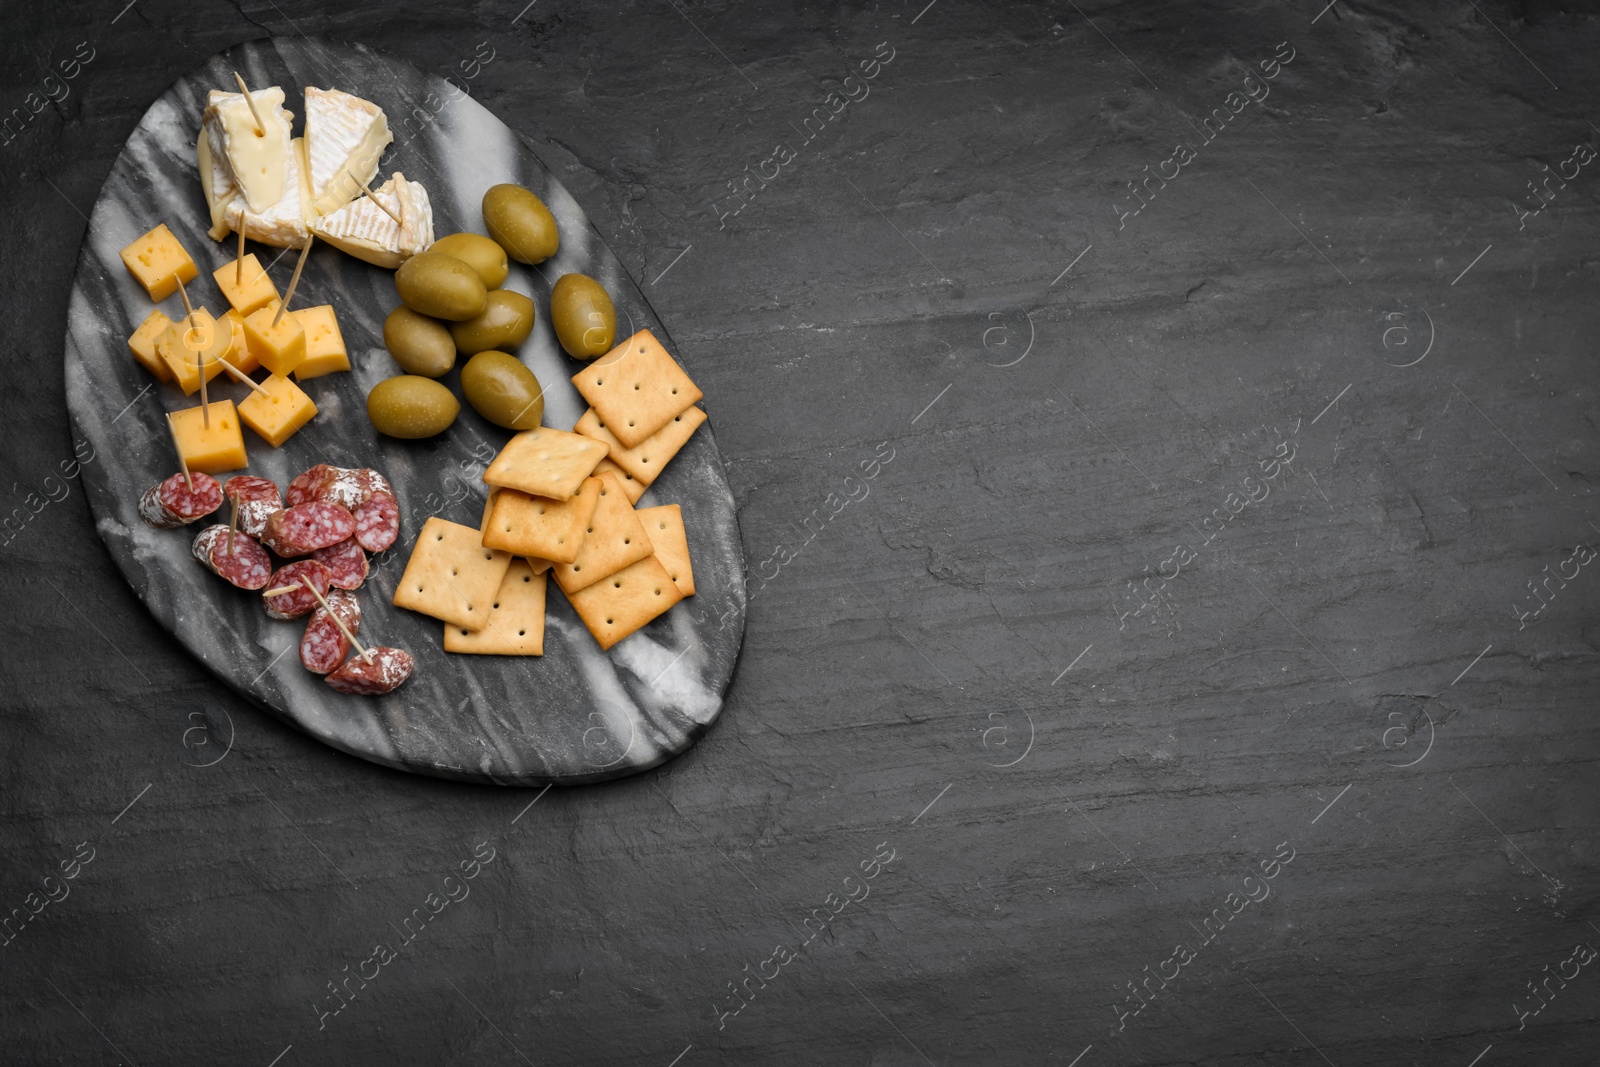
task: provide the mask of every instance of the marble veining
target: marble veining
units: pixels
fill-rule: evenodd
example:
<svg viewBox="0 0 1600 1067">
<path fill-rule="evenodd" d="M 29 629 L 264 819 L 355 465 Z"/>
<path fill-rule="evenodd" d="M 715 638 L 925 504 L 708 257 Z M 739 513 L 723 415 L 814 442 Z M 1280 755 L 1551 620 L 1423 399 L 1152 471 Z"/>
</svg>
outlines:
<svg viewBox="0 0 1600 1067">
<path fill-rule="evenodd" d="M 220 54 L 175 84 L 150 107 L 109 175 L 96 204 L 69 303 L 65 358 L 68 405 L 77 434 L 91 441 L 100 459 L 82 473 L 97 531 L 153 617 L 234 690 L 335 748 L 400 770 L 505 785 L 574 784 L 624 776 L 656 765 L 689 748 L 716 718 L 739 655 L 745 614 L 744 563 L 734 504 L 710 421 L 698 431 L 638 505 L 682 504 L 699 592 L 608 652 L 601 652 L 552 581 L 543 658 L 446 655 L 441 624 L 389 604 L 414 536 L 430 513 L 476 527 L 483 507 L 483 463 L 510 435 L 464 409 L 451 431 L 428 442 L 404 442 L 378 437 L 365 418 L 365 392 L 399 370 L 382 346 L 382 320 L 397 303 L 391 274 L 320 244 L 309 257 L 294 306 L 335 305 L 354 370 L 305 382 L 320 415 L 279 450 L 245 430 L 251 472 L 281 484 L 315 462 L 378 467 L 394 482 L 403 513 L 401 542 L 379 557 L 362 592 L 363 640 L 407 648 L 418 658 L 417 674 L 396 693 L 377 699 L 340 695 L 300 665 L 297 651 L 304 623 L 269 620 L 256 595 L 233 589 L 194 562 L 188 548 L 201 523 L 175 532 L 151 529 L 136 514 L 139 492 L 176 469 L 164 414 L 200 402 L 154 380 L 132 360 L 125 342 L 152 306 L 120 262 L 119 249 L 160 221 L 170 226 L 201 269 L 190 296 L 217 313 L 227 307 L 209 274 L 234 258 L 234 237 L 214 243 L 196 171 L 194 145 L 206 91 L 231 86 L 235 68 L 254 86 L 282 85 L 301 132 L 304 86 L 339 87 L 383 106 L 397 139 L 381 159 L 379 182 L 398 169 L 429 188 L 437 233 L 484 231 L 479 207 L 484 189 L 507 180 L 531 187 L 551 207 L 563 234 L 559 255 L 536 268 L 515 264 L 505 286 L 536 298 L 539 324 L 518 354 L 546 388 L 546 424 L 569 430 L 585 407 L 568 379 L 581 366 L 561 353 L 547 319 L 549 289 L 563 273 L 584 272 L 604 284 L 618 305 L 619 337 L 648 326 L 694 375 L 695 356 L 675 346 L 638 288 L 578 206 L 515 133 L 462 91 L 401 61 L 359 46 L 302 38 L 273 38 Z M 295 254 L 252 244 L 282 291 Z M 219 377 L 209 385 L 212 396 L 243 400 L 247 388 Z M 161 306 L 172 318 L 182 314 L 176 295 Z"/>
</svg>

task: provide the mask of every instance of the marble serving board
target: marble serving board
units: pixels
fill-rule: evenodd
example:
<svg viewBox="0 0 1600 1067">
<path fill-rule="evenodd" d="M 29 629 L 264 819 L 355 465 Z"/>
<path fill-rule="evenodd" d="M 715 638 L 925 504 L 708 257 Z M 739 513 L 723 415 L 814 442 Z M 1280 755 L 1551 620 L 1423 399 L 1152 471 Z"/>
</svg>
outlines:
<svg viewBox="0 0 1600 1067">
<path fill-rule="evenodd" d="M 649 327 L 695 377 L 696 356 L 675 346 L 638 288 L 577 204 L 514 132 L 459 88 L 401 61 L 362 47 L 316 39 L 278 38 L 237 46 L 180 80 L 152 105 L 126 144 L 95 205 L 70 298 L 65 353 L 67 400 L 76 433 L 93 444 L 97 458 L 82 474 L 99 535 L 152 616 L 229 686 L 332 747 L 394 768 L 449 778 L 508 785 L 573 784 L 619 777 L 657 765 L 690 747 L 718 715 L 741 648 L 745 613 L 744 563 L 734 504 L 710 421 L 703 425 L 638 503 L 682 505 L 699 593 L 604 653 L 554 584 L 549 584 L 545 654 L 539 658 L 454 655 L 442 651 L 442 623 L 392 606 L 390 599 L 422 522 L 432 514 L 477 527 L 484 503 L 483 467 L 509 436 L 466 406 L 449 432 L 428 441 L 401 441 L 378 436 L 365 416 L 365 396 L 375 384 L 400 372 L 381 343 L 383 318 L 398 304 L 391 274 L 319 243 L 309 256 L 294 306 L 334 305 L 354 368 L 304 383 L 320 414 L 279 450 L 245 430 L 250 472 L 281 484 L 314 463 L 376 467 L 393 481 L 403 514 L 400 542 L 373 560 L 373 573 L 362 590 L 362 640 L 407 648 L 418 660 L 413 679 L 387 697 L 339 695 L 299 664 L 297 650 L 304 623 L 268 619 L 257 595 L 232 588 L 190 557 L 191 539 L 205 523 L 174 531 L 149 528 L 136 513 L 140 492 L 177 469 L 164 415 L 200 401 L 152 378 L 132 360 L 125 341 L 153 306 L 119 261 L 119 249 L 159 222 L 169 226 L 201 268 L 190 297 L 218 314 L 227 307 L 210 273 L 234 258 L 235 237 L 214 243 L 196 168 L 195 143 L 208 90 L 232 87 L 235 69 L 254 87 L 282 86 L 301 133 L 304 86 L 336 87 L 374 101 L 386 111 L 396 141 L 381 159 L 379 182 L 397 169 L 427 186 L 437 234 L 483 231 L 481 194 L 501 181 L 527 185 L 546 201 L 561 227 L 560 254 L 535 268 L 514 264 L 505 286 L 535 298 L 539 325 L 517 353 L 546 389 L 545 425 L 569 430 L 585 408 L 569 379 L 582 366 L 561 353 L 547 321 L 552 281 L 570 271 L 591 275 L 607 288 L 618 309 L 618 337 Z M 246 387 L 220 376 L 210 384 L 211 397 L 245 398 Z M 297 253 L 288 252 L 269 271 L 283 291 Z M 174 319 L 183 312 L 176 295 L 161 305 Z M 251 244 L 268 264 L 281 250 Z M 459 394 L 458 372 L 442 379 Z"/>
</svg>

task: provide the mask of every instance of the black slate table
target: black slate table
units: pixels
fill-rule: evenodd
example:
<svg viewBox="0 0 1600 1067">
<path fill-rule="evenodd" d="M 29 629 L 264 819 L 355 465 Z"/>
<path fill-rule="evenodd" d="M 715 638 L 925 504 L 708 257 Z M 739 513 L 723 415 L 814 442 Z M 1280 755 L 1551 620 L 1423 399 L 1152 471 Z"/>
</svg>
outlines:
<svg viewBox="0 0 1600 1067">
<path fill-rule="evenodd" d="M 325 4 L 271 0 L 207 7 L 144 0 L 4 10 L 4 339 L 3 824 L 0 1040 L 14 1063 L 1051 1064 L 1591 1064 L 1600 1013 L 1597 817 L 1597 389 L 1596 22 L 1588 12 L 1486 0 L 1382 9 L 1354 3 L 978 5 L 960 0 L 796 9 L 683 3 Z M 463 786 L 384 770 L 330 750 L 236 699 L 155 627 L 101 548 L 82 498 L 59 372 L 66 294 L 90 203 L 142 110 L 176 77 L 241 39 L 299 32 L 363 41 L 454 79 L 532 141 L 604 232 L 682 347 L 695 348 L 735 486 L 752 588 L 745 649 L 721 720 L 693 751 L 653 772 L 594 788 L 534 791 Z"/>
</svg>

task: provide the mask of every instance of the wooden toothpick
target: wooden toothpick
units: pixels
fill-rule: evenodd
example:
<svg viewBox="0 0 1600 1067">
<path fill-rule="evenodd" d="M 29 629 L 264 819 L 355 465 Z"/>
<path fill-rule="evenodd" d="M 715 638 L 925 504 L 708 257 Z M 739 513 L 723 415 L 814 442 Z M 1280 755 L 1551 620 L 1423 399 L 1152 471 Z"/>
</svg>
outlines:
<svg viewBox="0 0 1600 1067">
<path fill-rule="evenodd" d="M 193 493 L 193 483 L 189 468 L 169 412 L 166 417 L 169 433 L 180 463 L 180 467 L 184 476 L 188 492 Z"/>
<path fill-rule="evenodd" d="M 234 70 L 234 77 L 258 127 L 258 134 L 264 136 L 266 132 L 265 123 L 255 103 L 248 87 L 238 72 Z"/>
<path fill-rule="evenodd" d="M 202 413 L 203 427 L 209 430 L 209 407 L 206 370 L 206 354 L 204 348 L 196 351 L 197 371 L 199 375 L 199 383 L 202 402 Z"/>
<path fill-rule="evenodd" d="M 220 366 L 237 380 L 246 384 L 259 394 L 271 398 L 271 393 L 262 386 L 256 382 L 226 359 L 220 360 Z"/>
<path fill-rule="evenodd" d="M 190 329 L 194 328 L 193 316 L 194 314 L 194 309 L 187 295 L 185 287 L 181 279 L 175 276 L 182 301 L 186 310 L 186 315 Z"/>
<path fill-rule="evenodd" d="M 271 328 L 276 328 L 294 295 L 310 250 L 314 240 L 312 236 L 308 235 L 290 281 L 289 286 L 271 323 Z"/>
<path fill-rule="evenodd" d="M 204 429 L 209 429 L 209 408 L 206 384 L 204 351 L 203 347 L 194 349 L 200 381 L 200 389 L 202 400 L 202 417 Z M 195 330 L 194 310 L 181 279 L 177 279 L 180 295 L 186 310 L 187 329 L 184 334 L 184 343 L 186 347 L 191 345 L 191 336 Z"/>
<path fill-rule="evenodd" d="M 246 237 L 243 229 L 241 228 L 238 233 L 238 249 L 236 259 L 236 268 L 235 285 L 237 289 L 242 286 L 242 271 Z"/>
<path fill-rule="evenodd" d="M 404 225 L 403 219 L 380 200 L 368 184 L 355 176 L 348 168 L 347 172 L 369 198 L 375 204 L 400 226 Z M 401 205 L 403 211 L 403 201 L 397 196 L 397 200 Z"/>
<path fill-rule="evenodd" d="M 319 604 L 328 614 L 338 627 L 341 632 L 359 653 L 361 659 L 367 660 L 370 654 L 359 642 L 355 636 L 330 606 L 322 594 L 306 579 L 301 579 L 300 584 L 315 596 Z"/>
<path fill-rule="evenodd" d="M 235 533 L 237 529 L 239 517 L 239 506 L 237 496 L 232 501 L 232 513 L 225 548 L 225 554 L 233 555 L 233 545 Z"/>
</svg>

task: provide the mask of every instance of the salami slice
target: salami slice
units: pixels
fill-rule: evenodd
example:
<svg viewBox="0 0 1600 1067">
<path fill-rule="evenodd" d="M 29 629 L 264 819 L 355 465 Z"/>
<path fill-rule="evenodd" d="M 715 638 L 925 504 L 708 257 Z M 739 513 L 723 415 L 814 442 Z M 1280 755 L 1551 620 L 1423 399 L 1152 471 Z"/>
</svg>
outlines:
<svg viewBox="0 0 1600 1067">
<path fill-rule="evenodd" d="M 400 509 L 395 497 L 387 493 L 377 493 L 354 510 L 355 526 L 354 538 L 361 547 L 375 553 L 385 551 L 396 542 L 400 529 Z"/>
<path fill-rule="evenodd" d="M 338 668 L 351 651 L 350 643 L 334 620 L 335 615 L 354 635 L 359 633 L 361 610 L 357 597 L 351 592 L 336 588 L 327 595 L 328 605 L 333 614 L 319 605 L 312 614 L 300 644 L 299 653 L 303 665 L 312 672 L 325 675 Z"/>
<path fill-rule="evenodd" d="M 295 506 L 315 500 L 320 486 L 330 472 L 340 470 L 325 464 L 318 464 L 297 476 L 289 482 L 285 499 L 288 506 Z"/>
<path fill-rule="evenodd" d="M 319 549 L 329 547 L 351 537 L 355 530 L 355 520 L 348 510 L 338 505 L 319 501 L 314 501 L 274 512 L 267 518 L 261 539 L 267 548 L 286 558 L 307 555 Z"/>
<path fill-rule="evenodd" d="M 393 691 L 409 678 L 414 668 L 414 660 L 410 654 L 401 649 L 380 646 L 369 649 L 366 657 L 356 656 L 325 677 L 327 684 L 339 692 L 354 695 L 382 695 Z"/>
<path fill-rule="evenodd" d="M 229 547 L 229 526 L 218 524 L 207 527 L 198 534 L 192 546 L 192 553 L 197 560 L 239 589 L 258 590 L 265 588 L 272 573 L 271 558 L 253 537 L 235 530 Z"/>
<path fill-rule="evenodd" d="M 317 597 L 303 587 L 302 582 L 309 582 L 321 595 L 326 596 L 330 587 L 331 573 L 325 565 L 315 560 L 301 560 L 286 565 L 273 572 L 264 587 L 263 604 L 268 615 L 275 619 L 286 620 L 302 617 L 309 614 L 319 606 Z M 269 595 L 273 590 L 292 587 L 292 591 Z"/>
<path fill-rule="evenodd" d="M 313 551 L 312 558 L 326 565 L 332 574 L 331 583 L 337 590 L 356 590 L 362 585 L 369 571 L 369 566 L 366 553 L 354 537 L 334 545 Z"/>
<path fill-rule="evenodd" d="M 276 483 L 268 479 L 246 475 L 230 477 L 222 486 L 227 500 L 239 508 L 239 519 L 238 528 L 258 539 L 264 531 L 267 518 L 274 512 L 283 509 L 282 495 Z"/>
<path fill-rule="evenodd" d="M 191 473 L 188 480 L 179 472 L 147 490 L 140 499 L 140 515 L 148 524 L 160 528 L 175 528 L 197 520 L 216 511 L 223 503 L 222 487 L 213 477 L 203 473 Z"/>
<path fill-rule="evenodd" d="M 290 484 L 288 502 L 290 506 L 315 501 L 334 503 L 351 510 L 379 493 L 393 494 L 392 486 L 384 476 L 371 468 L 343 468 L 325 464 L 319 464 L 296 477 Z"/>
</svg>

